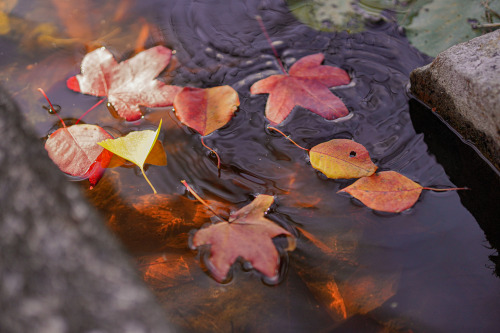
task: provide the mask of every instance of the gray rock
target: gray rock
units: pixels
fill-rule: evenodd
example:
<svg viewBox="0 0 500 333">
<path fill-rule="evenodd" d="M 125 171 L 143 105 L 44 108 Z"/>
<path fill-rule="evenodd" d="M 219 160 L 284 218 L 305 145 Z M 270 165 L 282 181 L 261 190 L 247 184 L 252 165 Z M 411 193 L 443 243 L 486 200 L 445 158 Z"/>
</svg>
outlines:
<svg viewBox="0 0 500 333">
<path fill-rule="evenodd" d="M 110 234 L 101 218 L 85 200 L 77 187 L 67 181 L 49 159 L 40 141 L 24 123 L 20 112 L 4 92 L 0 91 L 0 166 L 0 332 L 37 332 L 44 333 L 79 332 L 169 332 L 163 311 L 142 281 L 116 239 Z"/>
<path fill-rule="evenodd" d="M 473 39 L 468 42 L 456 45 L 439 54 L 431 64 L 414 70 L 410 75 L 411 91 L 415 96 L 435 110 L 440 115 L 466 139 L 471 140 L 495 166 L 500 170 L 500 29 L 490 33 Z"/>
</svg>

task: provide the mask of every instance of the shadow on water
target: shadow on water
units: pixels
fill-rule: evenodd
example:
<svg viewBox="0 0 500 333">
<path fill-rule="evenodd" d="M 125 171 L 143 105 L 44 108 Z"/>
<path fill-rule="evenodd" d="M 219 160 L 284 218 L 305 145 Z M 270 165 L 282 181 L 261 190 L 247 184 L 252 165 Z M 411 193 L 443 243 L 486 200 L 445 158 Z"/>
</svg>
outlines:
<svg viewBox="0 0 500 333">
<path fill-rule="evenodd" d="M 128 15 L 146 17 L 160 28 L 149 44 L 161 43 L 175 50 L 178 66 L 167 74 L 174 85 L 208 87 L 228 84 L 238 91 L 241 103 L 239 111 L 227 125 L 205 138 L 206 143 L 217 150 L 222 160 L 220 177 L 213 156 L 202 146 L 199 136 L 178 122 L 172 109 L 148 110 L 143 123 L 118 122 L 107 115 L 89 114 L 85 121 L 111 127 L 122 133 L 164 120 L 160 136 L 168 155 L 168 165 L 164 167 L 151 166 L 146 172 L 161 196 L 154 198 L 140 173 L 134 168 L 117 168 L 107 173 L 101 184 L 88 194 L 138 262 L 145 279 L 165 308 L 168 317 L 181 331 L 212 332 L 250 331 L 257 332 L 364 332 L 385 331 L 444 332 L 495 331 L 498 327 L 497 313 L 500 308 L 500 288 L 487 257 L 493 254 L 479 225 L 493 246 L 498 248 L 498 229 L 494 225 L 498 176 L 472 160 L 463 144 L 453 148 L 457 138 L 440 128 L 432 117 L 422 116 L 407 92 L 409 72 L 431 60 L 413 48 L 396 25 L 388 22 L 367 23 L 366 31 L 355 34 L 318 32 L 302 24 L 291 14 L 283 1 L 271 0 L 217 1 L 156 0 L 137 3 Z M 267 95 L 250 95 L 250 85 L 281 70 L 256 19 L 260 15 L 286 68 L 304 56 L 322 52 L 325 56 L 325 65 L 341 67 L 350 73 L 352 84 L 331 90 L 346 104 L 352 116 L 342 121 L 328 121 L 298 106 L 280 128 L 301 145 L 307 147 L 335 138 L 353 139 L 365 146 L 380 170 L 395 170 L 425 186 L 468 186 L 472 191 L 442 192 L 424 191 L 415 206 L 400 214 L 380 214 L 337 192 L 354 180 L 329 180 L 310 166 L 306 153 L 292 145 L 281 136 L 267 131 L 264 113 Z M 215 220 L 198 204 L 188 198 L 180 179 L 186 179 L 204 199 L 220 202 L 234 210 L 246 205 L 258 194 L 274 194 L 276 202 L 267 216 L 298 236 L 297 250 L 283 256 L 281 283 L 271 287 L 262 283 L 259 274 L 236 264 L 231 282 L 220 285 L 208 276 L 201 256 L 188 248 L 189 231 Z M 50 94 L 58 104 L 96 103 L 94 98 L 67 91 L 63 81 L 79 69 L 69 60 L 65 76 L 51 87 Z M 73 114 L 66 107 L 64 117 L 78 118 L 81 113 Z M 45 121 L 36 128 L 42 132 L 51 127 Z"/>
</svg>

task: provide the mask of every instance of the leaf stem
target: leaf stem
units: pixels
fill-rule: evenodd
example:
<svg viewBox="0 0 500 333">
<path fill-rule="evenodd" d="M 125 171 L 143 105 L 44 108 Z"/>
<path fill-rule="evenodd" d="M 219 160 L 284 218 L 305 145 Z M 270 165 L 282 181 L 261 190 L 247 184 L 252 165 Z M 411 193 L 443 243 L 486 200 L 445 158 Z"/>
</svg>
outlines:
<svg viewBox="0 0 500 333">
<path fill-rule="evenodd" d="M 446 188 L 440 189 L 438 188 L 422 187 L 422 189 L 435 191 L 442 192 L 448 191 L 463 190 L 469 190 L 471 189 L 466 187 L 458 188 Z"/>
<path fill-rule="evenodd" d="M 303 148 L 303 147 L 299 145 L 288 136 L 278 129 L 274 127 L 270 126 L 269 126 L 266 128 L 279 132 L 281 134 L 288 140 L 296 146 L 301 149 L 309 152 L 309 149 Z"/>
<path fill-rule="evenodd" d="M 142 173 L 144 177 L 152 189 L 153 189 L 155 195 L 156 193 L 157 195 L 157 191 L 156 190 L 146 175 L 144 170 L 143 167 L 140 167 Z"/>
<path fill-rule="evenodd" d="M 201 141 L 202 145 L 216 155 L 217 159 L 217 167 L 219 171 L 221 166 L 221 161 L 219 156 L 217 152 L 213 149 L 208 146 L 204 143 L 203 137 L 202 136 Z"/>
<path fill-rule="evenodd" d="M 224 221 L 229 223 L 226 219 L 222 218 L 213 208 L 196 193 L 185 180 L 181 180 L 181 182 L 187 189 L 195 198 L 212 212 L 217 217 Z"/>
<path fill-rule="evenodd" d="M 83 114 L 82 115 L 76 122 L 75 125 L 79 123 L 84 116 L 86 115 L 95 108 L 103 102 L 104 102 L 104 99 L 102 99 L 89 109 Z"/>
<path fill-rule="evenodd" d="M 42 88 L 39 88 L 36 90 L 40 91 L 45 98 L 49 104 L 50 107 L 54 114 L 58 117 L 62 124 L 65 129 L 66 126 L 63 120 L 60 116 L 56 111 L 53 106 L 51 102 Z"/>
<path fill-rule="evenodd" d="M 277 52 L 277 51 L 273 45 L 269 35 L 268 34 L 267 29 L 266 29 L 262 19 L 260 15 L 256 15 L 255 18 L 258 22 L 260 27 L 264 34 L 276 58 L 279 64 L 281 69 L 285 75 L 288 75 L 287 71 L 286 71 L 282 62 Z"/>
</svg>

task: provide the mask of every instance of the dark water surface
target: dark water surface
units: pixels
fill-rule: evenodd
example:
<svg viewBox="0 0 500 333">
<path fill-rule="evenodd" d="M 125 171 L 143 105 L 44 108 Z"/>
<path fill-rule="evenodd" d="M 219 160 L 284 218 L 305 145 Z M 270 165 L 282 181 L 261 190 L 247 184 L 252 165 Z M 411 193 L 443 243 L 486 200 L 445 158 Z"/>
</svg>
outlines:
<svg viewBox="0 0 500 333">
<path fill-rule="evenodd" d="M 148 41 L 151 45 L 159 42 L 175 50 L 178 64 L 166 77 L 175 85 L 205 87 L 229 84 L 238 91 L 241 103 L 239 111 L 227 125 L 205 138 L 206 143 L 216 148 L 223 163 L 219 178 L 215 159 L 201 144 L 199 135 L 179 123 L 171 109 L 149 110 L 144 119 L 135 123 L 121 122 L 110 117 L 103 108 L 84 119 L 121 133 L 137 129 L 152 128 L 162 117 L 164 125 L 160 137 L 168 154 L 168 166 L 148 168 L 148 177 L 162 196 L 155 197 L 136 168 L 121 168 L 110 170 L 100 184 L 88 194 L 138 261 L 140 269 L 165 308 L 168 318 L 180 331 L 219 332 L 376 332 L 380 331 L 427 332 L 497 332 L 500 322 L 500 284 L 488 256 L 495 254 L 478 224 L 496 210 L 492 200 L 470 212 L 462 203 L 459 193 L 424 191 L 415 206 L 400 214 L 384 214 L 373 211 L 355 200 L 335 193 L 353 180 L 330 180 L 311 167 L 306 153 L 296 148 L 281 136 L 268 131 L 264 111 L 267 95 L 250 95 L 249 88 L 257 80 L 280 72 L 279 66 L 255 18 L 260 15 L 286 68 L 306 55 L 322 52 L 325 56 L 325 64 L 343 68 L 351 75 L 352 84 L 332 90 L 344 101 L 352 115 L 345 121 L 328 121 L 298 106 L 280 128 L 300 144 L 308 148 L 334 138 L 351 138 L 365 146 L 380 170 L 394 170 L 427 187 L 467 186 L 477 193 L 466 177 L 451 179 L 439 158 L 429 148 L 424 130 L 415 130 L 410 115 L 410 97 L 407 92 L 409 72 L 431 60 L 410 46 L 397 27 L 389 22 L 370 23 L 365 32 L 357 34 L 317 32 L 298 22 L 279 0 L 213 1 L 146 1 L 133 6 L 124 22 L 134 22 L 134 17 L 145 17 L 159 28 Z M 280 282 L 272 287 L 262 283 L 260 274 L 237 265 L 230 283 L 218 284 L 203 271 L 202 257 L 187 247 L 188 231 L 215 220 L 196 203 L 181 184 L 184 178 L 203 198 L 220 202 L 235 210 L 249 203 L 258 194 L 274 194 L 276 202 L 268 217 L 298 237 L 297 249 L 289 254 L 283 253 Z M 47 88 L 54 102 L 63 106 L 62 117 L 77 117 L 95 102 L 95 98 L 69 92 L 64 85 L 66 78 L 78 72 L 78 64 L 85 51 L 81 48 L 47 51 L 47 58 L 60 56 L 66 63 L 54 61 L 65 68 L 59 81 Z M 33 97 L 39 109 L 33 110 L 32 102 L 26 102 L 25 87 L 11 89 L 22 105 L 43 137 L 55 122 L 41 111 L 41 98 Z M 20 66 L 22 55 L 11 45 L 5 59 L 13 66 Z M 111 51 L 124 58 L 133 50 L 121 44 Z M 498 189 L 491 189 L 488 195 L 498 195 Z M 463 174 L 474 174 L 474 170 L 462 170 Z M 3 47 L 13 42 L 1 39 Z"/>
</svg>

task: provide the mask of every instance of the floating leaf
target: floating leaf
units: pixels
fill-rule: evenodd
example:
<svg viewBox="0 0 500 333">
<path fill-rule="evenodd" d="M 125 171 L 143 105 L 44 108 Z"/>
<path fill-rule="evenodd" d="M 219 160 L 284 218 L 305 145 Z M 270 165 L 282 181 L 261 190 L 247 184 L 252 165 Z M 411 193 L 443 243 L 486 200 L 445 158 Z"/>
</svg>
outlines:
<svg viewBox="0 0 500 333">
<path fill-rule="evenodd" d="M 144 164 L 149 164 L 159 166 L 165 166 L 167 163 L 167 159 L 165 151 L 162 143 L 158 139 L 155 143 Z M 114 153 L 107 168 L 112 168 L 121 166 L 126 163 L 125 159 L 115 154 Z"/>
<path fill-rule="evenodd" d="M 343 102 L 327 88 L 331 87 L 348 84 L 350 81 L 349 75 L 343 70 L 336 67 L 321 65 L 324 59 L 324 55 L 320 53 L 304 57 L 295 63 L 289 70 L 289 74 L 273 75 L 257 82 L 252 85 L 251 90 L 251 94 L 262 94 L 266 93 L 270 94 L 265 110 L 266 117 L 273 123 L 281 123 L 289 115 L 293 108 L 297 105 L 301 106 L 325 118 L 330 120 L 345 116 L 349 113 Z"/>
<path fill-rule="evenodd" d="M 393 171 L 383 171 L 368 177 L 361 178 L 351 185 L 338 192 L 346 192 L 358 199 L 367 206 L 375 210 L 395 213 L 403 211 L 413 206 L 418 199 L 423 188 L 421 185 L 398 173 Z"/>
<path fill-rule="evenodd" d="M 314 168 L 324 173 L 329 178 L 335 179 L 344 178 L 357 178 L 370 176 L 376 171 L 377 167 L 371 160 L 368 152 L 364 146 L 351 140 L 345 139 L 334 139 L 320 144 L 319 144 L 310 149 L 309 153 L 311 164 Z"/>
<path fill-rule="evenodd" d="M 193 238 L 193 248 L 206 244 L 210 244 L 210 258 L 206 264 L 217 281 L 222 281 L 226 279 L 231 266 L 240 256 L 251 263 L 252 267 L 268 277 L 273 278 L 278 277 L 279 255 L 273 243 L 271 238 L 281 235 L 287 236 L 289 244 L 288 250 L 293 250 L 295 246 L 295 239 L 289 232 L 264 217 L 264 215 L 274 200 L 273 196 L 260 194 L 250 204 L 231 214 L 229 221 L 215 224 L 197 231 Z"/>
<path fill-rule="evenodd" d="M 153 148 L 159 134 L 162 121 L 160 121 L 158 128 L 156 131 L 149 130 L 137 131 L 132 132 L 123 137 L 115 139 L 110 139 L 97 143 L 101 146 L 115 154 L 139 166 L 144 177 L 153 190 L 156 195 L 157 192 L 147 177 L 144 171 L 144 165 L 148 156 Z"/>
<path fill-rule="evenodd" d="M 176 114 L 180 121 L 195 130 L 203 136 L 207 135 L 227 124 L 240 104 L 238 94 L 232 87 L 226 85 L 205 89 L 185 87 L 176 96 L 174 102 L 174 107 Z"/>
<path fill-rule="evenodd" d="M 168 106 L 173 104 L 175 96 L 182 88 L 168 85 L 155 79 L 169 63 L 171 56 L 171 50 L 162 46 L 157 46 L 144 51 L 125 61 L 117 63 L 112 54 L 104 48 L 97 49 L 87 54 L 82 61 L 81 74 L 69 78 L 67 82 L 68 88 L 81 93 L 97 96 L 107 96 L 109 101 L 113 106 L 118 115 L 129 121 L 139 120 L 142 115 L 139 106 L 153 107 Z"/>
<path fill-rule="evenodd" d="M 98 183 L 110 161 L 112 154 L 102 148 L 97 142 L 113 137 L 97 125 L 80 124 L 61 128 L 50 135 L 45 144 L 45 148 L 49 156 L 58 167 L 64 172 L 70 175 L 84 179 L 88 178 L 92 188 Z"/>
</svg>

